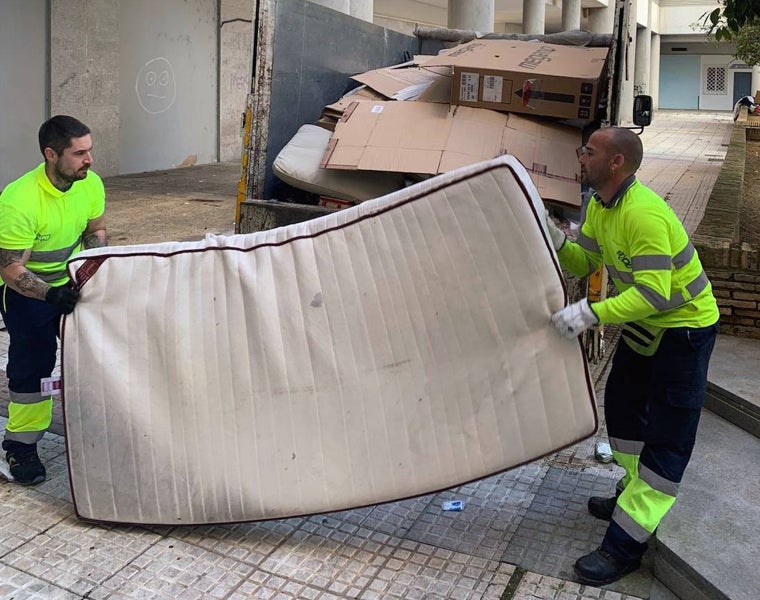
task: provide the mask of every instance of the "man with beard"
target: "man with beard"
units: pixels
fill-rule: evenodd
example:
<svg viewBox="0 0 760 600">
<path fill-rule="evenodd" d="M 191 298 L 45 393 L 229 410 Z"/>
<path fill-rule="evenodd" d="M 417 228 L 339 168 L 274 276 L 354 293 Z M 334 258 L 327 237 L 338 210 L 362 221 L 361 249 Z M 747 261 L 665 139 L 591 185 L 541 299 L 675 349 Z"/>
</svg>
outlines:
<svg viewBox="0 0 760 600">
<path fill-rule="evenodd" d="M 41 380 L 50 377 L 55 366 L 60 317 L 73 311 L 80 294 L 71 284 L 66 268 L 68 260 L 82 249 L 106 245 L 105 194 L 102 181 L 90 168 L 92 161 L 92 142 L 89 128 L 73 117 L 60 115 L 51 118 L 40 127 L 38 138 L 44 162 L 6 187 L 0 196 L 0 310 L 10 337 L 7 373 L 10 400 L 8 420 L 2 446 L 13 478 L 22 485 L 34 485 L 43 482 L 47 474 L 37 452 L 37 444 L 49 427 L 52 416 L 52 395 L 41 392 Z"/>
<path fill-rule="evenodd" d="M 597 586 L 611 583 L 638 568 L 650 537 L 675 501 L 679 484 L 692 453 L 706 388 L 708 364 L 717 333 L 719 311 L 708 280 L 695 249 L 675 213 L 657 194 L 640 183 L 635 177 L 644 153 L 639 137 L 627 129 L 614 127 L 597 130 L 578 152 L 583 182 L 594 189 L 577 242 L 572 242 L 547 218 L 548 230 L 562 266 L 578 277 L 590 274 L 603 262 L 619 294 L 591 304 L 586 298 L 555 313 L 551 319 L 562 335 L 572 339 L 599 322 L 624 325 L 605 387 L 605 418 L 614 458 L 625 471 L 614 497 L 590 497 L 587 510 L 595 517 L 610 522 L 600 548 L 576 561 L 574 568 L 580 582 Z"/>
</svg>

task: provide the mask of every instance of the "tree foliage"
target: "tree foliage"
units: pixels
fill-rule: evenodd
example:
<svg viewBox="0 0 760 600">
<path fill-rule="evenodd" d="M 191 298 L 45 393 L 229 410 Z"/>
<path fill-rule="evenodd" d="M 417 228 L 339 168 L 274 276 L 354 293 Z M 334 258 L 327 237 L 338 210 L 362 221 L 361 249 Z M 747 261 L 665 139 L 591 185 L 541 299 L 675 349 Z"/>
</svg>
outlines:
<svg viewBox="0 0 760 600">
<path fill-rule="evenodd" d="M 735 42 L 736 46 L 735 56 L 741 60 L 747 65 L 752 66 L 760 64 L 760 19 L 756 19 L 751 23 L 740 28 L 733 38 Z"/>
<path fill-rule="evenodd" d="M 742 28 L 760 19 L 760 0 L 718 0 L 719 7 L 703 16 L 703 23 L 709 34 L 714 36 L 717 41 L 729 41 L 735 38 Z"/>
</svg>

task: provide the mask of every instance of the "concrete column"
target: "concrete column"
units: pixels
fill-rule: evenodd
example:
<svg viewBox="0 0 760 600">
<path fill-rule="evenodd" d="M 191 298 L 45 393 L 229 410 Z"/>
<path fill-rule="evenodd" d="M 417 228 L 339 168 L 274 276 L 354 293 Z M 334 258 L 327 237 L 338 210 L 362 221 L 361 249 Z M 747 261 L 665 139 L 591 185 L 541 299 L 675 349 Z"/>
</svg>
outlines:
<svg viewBox="0 0 760 600">
<path fill-rule="evenodd" d="M 545 33 L 545 4 L 544 0 L 523 0 L 523 33 L 528 34 L 536 34 L 540 35 Z"/>
<path fill-rule="evenodd" d="M 494 19 L 495 17 L 494 0 L 448 0 L 448 28 L 459 29 L 476 31 L 484 33 L 490 33 L 494 31 Z"/>
<path fill-rule="evenodd" d="M 368 22 L 373 22 L 374 12 L 374 0 L 350 0 L 350 15 Z"/>
<path fill-rule="evenodd" d="M 562 30 L 567 31 L 580 29 L 581 13 L 581 0 L 562 0 L 562 10 L 561 14 Z"/>
<path fill-rule="evenodd" d="M 621 124 L 629 124 L 632 122 L 634 77 L 635 77 L 637 26 L 637 2 L 640 0 L 632 0 L 630 4 L 629 13 L 628 25 L 627 29 L 629 40 L 627 51 L 624 57 L 624 63 L 622 76 L 623 78 L 619 108 L 619 119 Z"/>
<path fill-rule="evenodd" d="M 608 4 L 606 7 L 589 9 L 588 20 L 587 26 L 590 31 L 595 33 L 610 34 L 613 32 L 614 22 L 614 0 L 608 0 Z"/>
<path fill-rule="evenodd" d="M 753 95 L 760 92 L 760 65 L 756 65 L 752 67 L 751 90 L 751 94 Z"/>
<path fill-rule="evenodd" d="M 657 110 L 659 105 L 659 88 L 660 66 L 660 35 L 652 32 L 651 37 L 650 66 L 651 64 L 650 81 L 650 90 L 649 94 L 652 98 L 652 102 L 653 110 Z"/>
<path fill-rule="evenodd" d="M 635 94 L 650 94 L 651 30 L 647 27 L 637 29 L 636 36 L 635 68 L 634 75 Z"/>
</svg>

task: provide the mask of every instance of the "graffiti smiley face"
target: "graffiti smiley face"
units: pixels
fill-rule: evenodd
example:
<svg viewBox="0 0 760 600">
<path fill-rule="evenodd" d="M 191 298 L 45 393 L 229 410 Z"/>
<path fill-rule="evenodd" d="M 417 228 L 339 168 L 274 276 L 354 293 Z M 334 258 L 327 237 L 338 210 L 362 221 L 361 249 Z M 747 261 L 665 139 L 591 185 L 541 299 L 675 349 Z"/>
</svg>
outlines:
<svg viewBox="0 0 760 600">
<path fill-rule="evenodd" d="M 166 58 L 159 57 L 146 62 L 137 75 L 135 88 L 140 105 L 148 114 L 156 114 L 164 112 L 172 106 L 176 98 L 176 82 L 173 68 L 171 64 Z"/>
</svg>

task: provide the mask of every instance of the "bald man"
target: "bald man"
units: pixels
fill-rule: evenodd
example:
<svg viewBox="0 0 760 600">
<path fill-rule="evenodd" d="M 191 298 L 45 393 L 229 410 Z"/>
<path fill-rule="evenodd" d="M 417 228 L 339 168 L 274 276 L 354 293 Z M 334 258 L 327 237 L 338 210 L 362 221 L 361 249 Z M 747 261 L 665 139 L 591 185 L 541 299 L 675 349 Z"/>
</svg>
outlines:
<svg viewBox="0 0 760 600">
<path fill-rule="evenodd" d="M 681 222 L 664 200 L 637 180 L 635 174 L 642 162 L 643 150 L 639 137 L 626 128 L 604 128 L 593 133 L 584 147 L 577 149 L 583 179 L 594 191 L 576 243 L 571 241 L 548 219 L 551 239 L 563 267 L 578 277 L 586 276 L 604 264 L 619 294 L 591 304 L 586 298 L 555 313 L 551 319 L 562 336 L 574 338 L 597 323 L 622 324 L 622 330 L 605 388 L 605 418 L 614 459 L 626 471 L 613 497 L 590 497 L 587 507 L 593 516 L 610 522 L 600 548 L 576 561 L 574 568 L 580 582 L 597 586 L 608 584 L 637 569 L 647 548 L 647 542 L 673 503 L 693 448 L 706 389 L 708 364 L 718 330 L 719 311 L 708 278 Z"/>
</svg>

